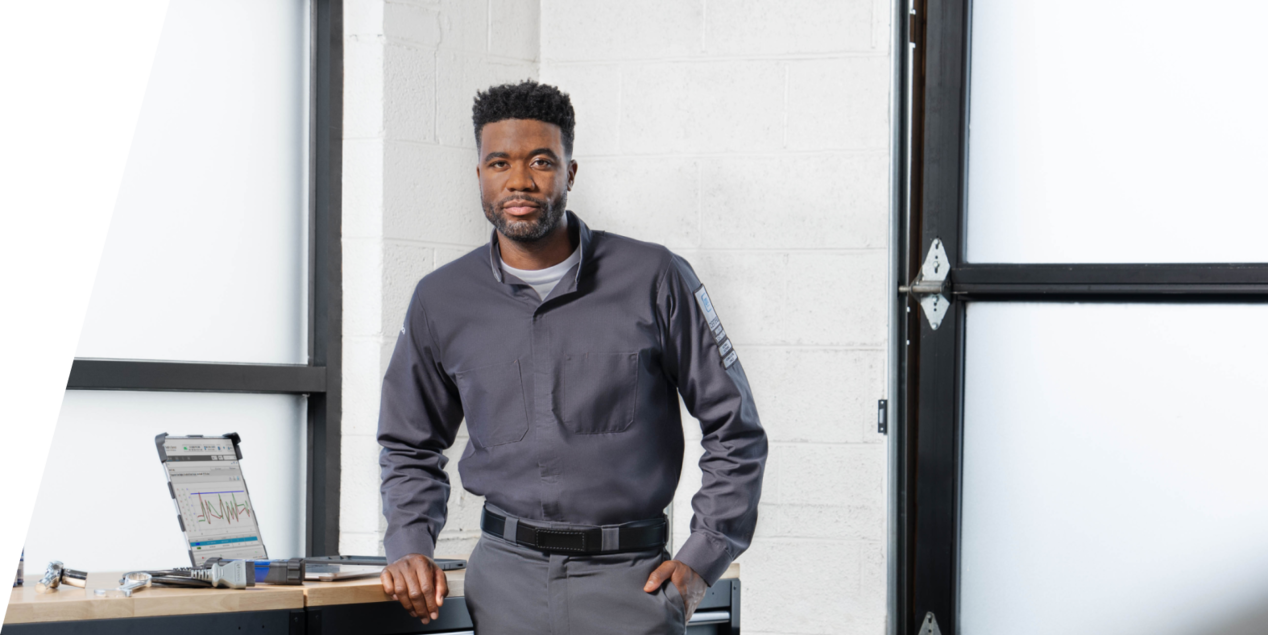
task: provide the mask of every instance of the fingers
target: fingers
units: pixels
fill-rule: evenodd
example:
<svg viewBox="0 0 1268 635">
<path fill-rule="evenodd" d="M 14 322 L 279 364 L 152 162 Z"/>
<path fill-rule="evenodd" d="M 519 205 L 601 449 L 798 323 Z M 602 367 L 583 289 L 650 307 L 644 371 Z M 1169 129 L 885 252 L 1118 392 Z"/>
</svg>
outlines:
<svg viewBox="0 0 1268 635">
<path fill-rule="evenodd" d="M 443 605 L 445 597 L 450 593 L 447 584 L 447 574 L 439 567 L 434 566 L 433 570 L 436 592 L 435 591 L 436 605 L 439 606 Z"/>
<path fill-rule="evenodd" d="M 425 624 L 439 617 L 439 608 L 448 592 L 447 580 L 444 573 L 427 557 L 412 553 L 387 566 L 379 576 L 385 592 L 394 600 L 399 601 L 403 608 L 412 616 L 418 618 Z"/>
<path fill-rule="evenodd" d="M 438 617 L 438 605 L 435 598 L 435 591 L 432 579 L 432 566 L 431 561 L 425 558 L 417 558 L 410 562 L 410 571 L 407 577 L 411 584 L 410 593 L 418 616 L 425 623 Z"/>
<path fill-rule="evenodd" d="M 667 579 L 670 579 L 676 567 L 674 561 L 666 561 L 657 567 L 650 575 L 644 587 L 644 591 L 649 593 L 654 592 L 660 588 Z"/>
<path fill-rule="evenodd" d="M 408 611 L 411 615 L 415 615 L 414 608 L 408 594 L 408 588 L 400 566 L 394 564 L 385 570 L 391 576 L 393 585 L 391 594 L 393 599 L 399 601 L 403 608 Z"/>
<path fill-rule="evenodd" d="M 389 571 L 386 567 L 380 574 L 380 581 L 385 595 L 395 600 L 395 584 Z"/>
</svg>

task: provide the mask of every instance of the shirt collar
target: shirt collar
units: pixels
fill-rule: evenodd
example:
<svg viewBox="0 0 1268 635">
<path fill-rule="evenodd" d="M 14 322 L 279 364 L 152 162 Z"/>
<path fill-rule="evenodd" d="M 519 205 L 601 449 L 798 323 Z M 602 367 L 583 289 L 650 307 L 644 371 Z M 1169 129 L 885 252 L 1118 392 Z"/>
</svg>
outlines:
<svg viewBox="0 0 1268 635">
<path fill-rule="evenodd" d="M 572 211 L 566 211 L 568 231 L 571 239 L 576 239 L 580 254 L 580 258 L 574 278 L 574 282 L 579 282 L 582 272 L 585 268 L 589 252 L 592 233 L 586 225 Z M 501 259 L 496 227 L 492 232 L 489 245 L 490 265 L 494 278 L 499 282 L 506 283 L 505 277 L 501 265 Z"/>
</svg>

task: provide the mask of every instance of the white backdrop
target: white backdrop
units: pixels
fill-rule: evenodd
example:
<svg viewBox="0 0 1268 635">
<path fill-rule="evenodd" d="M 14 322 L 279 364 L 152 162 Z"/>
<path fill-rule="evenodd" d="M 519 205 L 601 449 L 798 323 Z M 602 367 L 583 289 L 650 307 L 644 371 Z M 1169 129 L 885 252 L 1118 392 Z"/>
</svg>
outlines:
<svg viewBox="0 0 1268 635">
<path fill-rule="evenodd" d="M 306 363 L 305 305 L 306 193 L 306 2 L 302 0 L 174 0 L 170 5 L 77 352 L 82 357 L 277 363 Z"/>
<path fill-rule="evenodd" d="M 306 250 L 307 2 L 303 0 L 172 0 L 166 16 L 77 349 L 77 357 L 306 364 Z M 188 559 L 152 441 L 156 434 L 242 434 L 246 457 L 243 465 L 271 557 L 303 555 L 305 402 L 294 396 L 179 393 L 67 391 L 25 542 L 28 570 L 42 570 L 48 559 L 60 559 L 70 567 L 97 571 L 185 566 Z"/>
<path fill-rule="evenodd" d="M 1249 630 L 1241 621 L 1268 616 L 1268 498 L 1263 489 L 1268 480 L 1268 415 L 1262 407 L 1268 332 L 1252 326 L 1268 321 L 1268 305 L 1115 305 L 971 303 L 967 311 L 961 569 L 961 632 L 973 635 L 1016 633 L 1020 624 L 1027 633 L 1169 634 L 1262 632 L 1262 626 Z"/>
<path fill-rule="evenodd" d="M 1230 25 L 1268 22 L 1268 5 L 1247 0 L 1222 0 L 1197 4 L 1172 0 L 1143 5 L 1125 0 L 980 0 L 972 8 L 967 246 L 969 261 L 1025 263 L 1062 262 L 1268 262 L 1268 205 L 1258 187 L 1268 170 L 1268 119 L 1259 115 L 1268 93 L 1263 77 L 1263 51 L 1256 38 L 1230 36 Z"/>
</svg>

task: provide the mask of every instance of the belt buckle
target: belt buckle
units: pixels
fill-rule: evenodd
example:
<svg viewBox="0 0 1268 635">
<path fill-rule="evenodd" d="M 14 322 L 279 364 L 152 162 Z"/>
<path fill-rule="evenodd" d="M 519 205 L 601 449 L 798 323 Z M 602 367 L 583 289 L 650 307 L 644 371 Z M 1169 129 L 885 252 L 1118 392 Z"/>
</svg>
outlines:
<svg viewBox="0 0 1268 635">
<path fill-rule="evenodd" d="M 587 549 L 585 532 L 573 530 L 554 530 L 545 528 L 533 527 L 535 547 L 550 551 L 555 551 L 577 553 L 585 553 Z"/>
</svg>

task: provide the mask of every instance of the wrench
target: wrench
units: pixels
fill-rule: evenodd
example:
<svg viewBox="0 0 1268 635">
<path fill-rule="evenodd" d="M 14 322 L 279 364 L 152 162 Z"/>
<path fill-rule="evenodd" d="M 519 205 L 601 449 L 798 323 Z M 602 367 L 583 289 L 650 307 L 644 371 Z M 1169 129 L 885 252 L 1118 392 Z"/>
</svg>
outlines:
<svg viewBox="0 0 1268 635">
<path fill-rule="evenodd" d="M 133 591 L 139 589 L 150 587 L 152 578 L 151 574 L 143 572 L 132 572 L 124 575 L 120 580 L 121 585 L 117 590 L 123 593 L 124 597 L 131 597 Z"/>
</svg>

